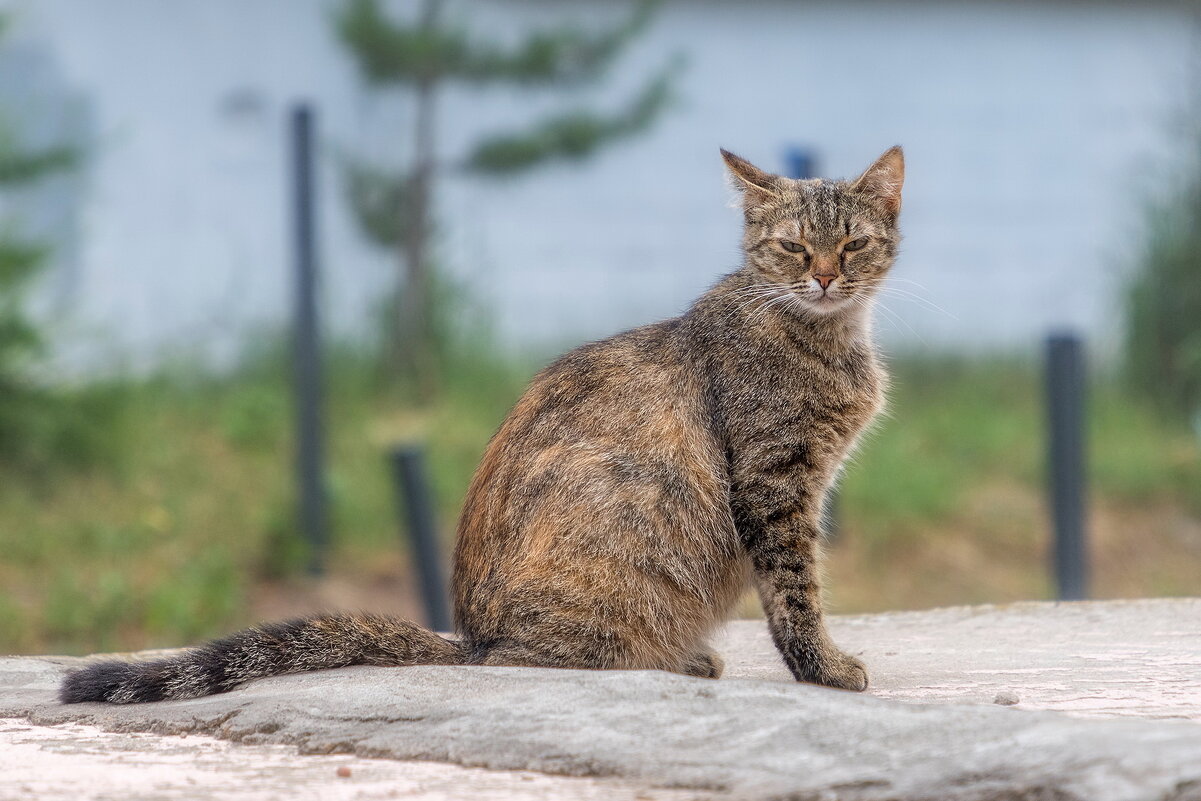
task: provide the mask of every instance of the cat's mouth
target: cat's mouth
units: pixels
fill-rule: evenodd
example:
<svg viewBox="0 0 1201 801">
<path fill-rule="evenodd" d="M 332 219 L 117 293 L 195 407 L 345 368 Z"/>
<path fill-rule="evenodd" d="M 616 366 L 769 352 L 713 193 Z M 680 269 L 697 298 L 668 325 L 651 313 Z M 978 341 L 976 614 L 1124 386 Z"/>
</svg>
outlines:
<svg viewBox="0 0 1201 801">
<path fill-rule="evenodd" d="M 802 297 L 806 308 L 821 314 L 826 314 L 834 312 L 846 306 L 850 301 L 848 296 L 840 294 L 833 294 L 827 291 L 819 294 L 815 293 Z"/>
</svg>

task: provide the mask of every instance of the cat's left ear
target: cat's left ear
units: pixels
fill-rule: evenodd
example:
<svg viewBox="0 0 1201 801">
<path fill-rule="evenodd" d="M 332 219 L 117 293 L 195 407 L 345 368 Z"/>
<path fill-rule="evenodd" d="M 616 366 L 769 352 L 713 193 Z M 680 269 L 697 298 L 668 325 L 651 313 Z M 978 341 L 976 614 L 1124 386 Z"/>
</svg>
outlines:
<svg viewBox="0 0 1201 801">
<path fill-rule="evenodd" d="M 894 146 L 888 150 L 852 184 L 852 188 L 872 197 L 880 203 L 888 213 L 894 216 L 899 213 L 901 205 L 901 193 L 904 180 L 904 161 L 903 152 L 900 146 Z"/>
</svg>

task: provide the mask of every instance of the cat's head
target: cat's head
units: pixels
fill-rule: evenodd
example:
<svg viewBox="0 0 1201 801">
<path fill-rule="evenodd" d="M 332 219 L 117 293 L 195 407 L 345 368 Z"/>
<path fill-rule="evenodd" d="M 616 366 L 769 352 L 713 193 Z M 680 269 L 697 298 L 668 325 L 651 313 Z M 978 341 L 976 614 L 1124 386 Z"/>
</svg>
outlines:
<svg viewBox="0 0 1201 801">
<path fill-rule="evenodd" d="M 902 148 L 892 147 L 855 180 L 792 179 L 768 173 L 726 150 L 721 151 L 736 186 L 741 192 L 745 218 L 744 247 L 746 268 L 778 295 L 793 301 L 781 305 L 823 314 L 854 308 L 872 295 L 894 261 L 900 237 L 897 226 L 904 172 Z"/>
</svg>

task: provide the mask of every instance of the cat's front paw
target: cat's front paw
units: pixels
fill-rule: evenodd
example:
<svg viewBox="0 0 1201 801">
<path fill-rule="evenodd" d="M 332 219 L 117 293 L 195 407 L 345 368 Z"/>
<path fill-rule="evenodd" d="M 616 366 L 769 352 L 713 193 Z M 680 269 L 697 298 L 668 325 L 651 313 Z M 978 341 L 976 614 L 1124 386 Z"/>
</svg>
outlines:
<svg viewBox="0 0 1201 801">
<path fill-rule="evenodd" d="M 865 665 L 857 658 L 836 649 L 831 648 L 823 652 L 820 657 L 805 664 L 804 669 L 793 671 L 797 680 L 834 688 L 860 692 L 868 688 L 868 675 Z"/>
</svg>

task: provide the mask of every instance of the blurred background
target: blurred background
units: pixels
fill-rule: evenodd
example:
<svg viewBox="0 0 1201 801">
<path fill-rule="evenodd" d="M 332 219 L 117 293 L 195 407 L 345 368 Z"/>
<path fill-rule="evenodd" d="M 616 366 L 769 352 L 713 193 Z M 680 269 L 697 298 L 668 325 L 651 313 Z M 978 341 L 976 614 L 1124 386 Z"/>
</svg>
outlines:
<svg viewBox="0 0 1201 801">
<path fill-rule="evenodd" d="M 829 605 L 841 613 L 1056 597 L 1045 343 L 1052 334 L 1079 344 L 1088 369 L 1066 392 L 1066 526 L 1085 532 L 1088 596 L 1101 598 L 1199 594 L 1201 575 L 1201 165 L 1198 161 L 1199 4 L 1188 2 L 806 2 L 454 0 L 0 0 L 0 652 L 77 652 L 181 645 L 259 620 L 336 606 L 427 616 L 409 523 L 427 488 L 443 561 L 449 556 L 459 504 L 485 443 L 533 373 L 555 355 L 584 341 L 678 313 L 739 260 L 739 219 L 723 177 L 719 145 L 783 175 L 854 176 L 893 143 L 906 147 L 905 245 L 875 318 L 895 379 L 891 410 L 846 471 L 830 523 Z M 1071 471 L 1073 408 L 1083 409 L 1083 471 Z M 316 275 L 311 305 L 302 292 L 307 267 Z M 1072 515 L 1072 489 L 1084 486 L 1081 515 Z M 399 446 L 422 461 L 396 461 Z"/>
</svg>

